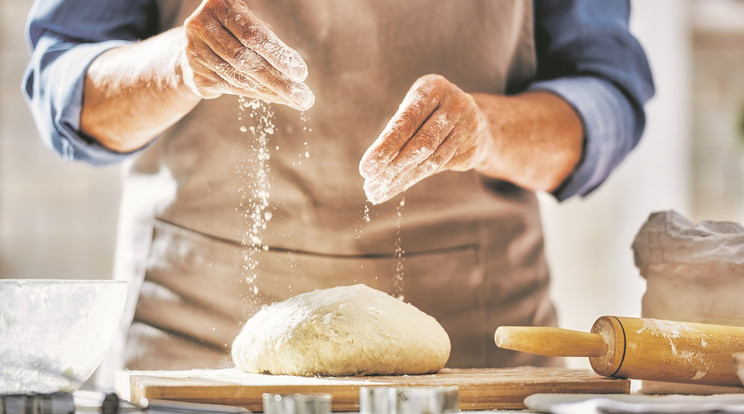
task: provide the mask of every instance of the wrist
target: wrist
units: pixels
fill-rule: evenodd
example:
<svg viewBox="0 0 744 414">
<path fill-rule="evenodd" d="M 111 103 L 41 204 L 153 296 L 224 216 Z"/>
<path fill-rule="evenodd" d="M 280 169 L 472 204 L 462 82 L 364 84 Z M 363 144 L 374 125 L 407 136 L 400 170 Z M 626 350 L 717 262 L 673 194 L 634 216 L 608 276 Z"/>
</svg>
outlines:
<svg viewBox="0 0 744 414">
<path fill-rule="evenodd" d="M 478 109 L 477 112 L 478 121 L 475 133 L 477 137 L 476 146 L 473 157 L 471 161 L 471 168 L 483 174 L 492 176 L 498 174 L 490 164 L 493 156 L 496 152 L 494 139 L 491 133 L 491 127 L 487 118 L 483 112 Z"/>
<path fill-rule="evenodd" d="M 545 92 L 531 92 L 519 95 L 510 96 L 483 94 L 474 94 L 475 101 L 485 118 L 489 133 L 485 135 L 489 144 L 483 144 L 482 158 L 477 165 L 476 170 L 490 177 L 508 181 L 529 190 L 538 191 L 552 191 L 562 184 L 574 170 L 581 158 L 583 147 L 583 127 L 579 116 L 568 103 L 558 96 Z"/>
<path fill-rule="evenodd" d="M 194 72 L 190 65 L 187 53 L 187 37 L 183 26 L 181 26 L 170 30 L 173 46 L 169 49 L 175 51 L 171 61 L 172 71 L 172 88 L 182 95 L 185 100 L 192 100 L 197 103 L 204 97 L 199 93 L 194 81 Z"/>
</svg>

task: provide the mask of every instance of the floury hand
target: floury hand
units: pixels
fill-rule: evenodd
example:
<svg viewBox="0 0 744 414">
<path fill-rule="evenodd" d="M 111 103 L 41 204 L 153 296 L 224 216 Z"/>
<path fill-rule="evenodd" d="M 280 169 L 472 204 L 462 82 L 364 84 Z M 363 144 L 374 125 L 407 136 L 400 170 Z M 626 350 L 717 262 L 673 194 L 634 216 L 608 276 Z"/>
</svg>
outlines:
<svg viewBox="0 0 744 414">
<path fill-rule="evenodd" d="M 554 191 L 573 172 L 582 155 L 583 130 L 580 118 L 568 103 L 554 93 L 542 91 L 530 91 L 515 95 L 506 95 L 486 93 L 467 93 L 440 75 L 426 75 L 416 81 L 383 132 L 364 154 L 359 166 L 361 175 L 365 178 L 364 188 L 368 199 L 375 205 L 386 201 L 427 177 L 446 170 L 455 171 L 474 170 L 486 177 L 509 182 L 529 191 Z"/>
<path fill-rule="evenodd" d="M 476 167 L 488 153 L 492 140 L 484 117 L 471 95 L 464 92 L 442 76 L 428 75 L 418 79 L 406 95 L 398 110 L 379 137 L 366 152 L 360 163 L 360 173 L 365 179 L 364 188 L 368 199 L 375 205 L 386 201 L 423 179 L 444 170 L 465 171 Z"/>
<path fill-rule="evenodd" d="M 314 104 L 314 95 L 304 82 L 308 73 L 307 67 L 300 54 L 283 43 L 268 27 L 253 14 L 241 0 L 205 0 L 184 23 L 185 38 L 184 55 L 181 65 L 184 82 L 200 97 L 210 99 L 225 94 L 239 95 L 287 105 L 299 110 L 308 110 Z"/>
</svg>

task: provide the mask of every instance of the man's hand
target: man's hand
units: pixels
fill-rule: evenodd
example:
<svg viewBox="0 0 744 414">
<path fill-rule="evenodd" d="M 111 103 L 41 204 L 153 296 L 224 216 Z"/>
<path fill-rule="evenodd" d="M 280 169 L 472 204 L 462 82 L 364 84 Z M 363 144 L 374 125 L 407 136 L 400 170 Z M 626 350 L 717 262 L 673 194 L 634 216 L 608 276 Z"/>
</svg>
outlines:
<svg viewBox="0 0 744 414">
<path fill-rule="evenodd" d="M 182 67 L 184 81 L 198 96 L 208 99 L 227 94 L 246 96 L 288 105 L 299 110 L 307 110 L 314 104 L 314 96 L 304 81 L 307 76 L 307 66 L 299 54 L 285 44 L 271 31 L 267 25 L 254 16 L 242 0 L 204 0 L 200 6 L 184 23 L 186 39 L 185 56 Z"/>
<path fill-rule="evenodd" d="M 129 152 L 142 148 L 192 110 L 202 98 L 214 98 L 225 93 L 253 97 L 289 105 L 300 110 L 308 109 L 314 103 L 314 96 L 303 82 L 307 74 L 307 67 L 299 54 L 282 43 L 263 23 L 253 16 L 241 0 L 205 0 L 187 20 L 185 24 L 144 40 L 108 50 L 94 60 L 86 73 L 81 121 L 81 130 L 112 151 Z"/>
<path fill-rule="evenodd" d="M 364 187 L 368 200 L 375 204 L 386 201 L 427 177 L 445 170 L 462 171 L 473 169 L 489 177 L 508 181 L 530 190 L 553 190 L 569 176 L 580 159 L 582 150 L 583 130 L 579 116 L 563 99 L 546 92 L 533 92 L 515 96 L 465 93 L 442 76 L 426 75 L 416 81 L 383 132 L 365 153 L 360 163 L 360 173 L 365 179 Z"/>
<path fill-rule="evenodd" d="M 421 180 L 443 170 L 455 170 L 462 171 L 474 168 L 488 152 L 490 140 L 485 118 L 475 103 L 473 97 L 439 75 L 427 75 L 417 80 L 409 91 L 398 110 L 380 136 L 366 152 L 360 163 L 360 173 L 365 179 L 364 189 L 369 200 L 376 204 L 386 201 Z"/>
</svg>

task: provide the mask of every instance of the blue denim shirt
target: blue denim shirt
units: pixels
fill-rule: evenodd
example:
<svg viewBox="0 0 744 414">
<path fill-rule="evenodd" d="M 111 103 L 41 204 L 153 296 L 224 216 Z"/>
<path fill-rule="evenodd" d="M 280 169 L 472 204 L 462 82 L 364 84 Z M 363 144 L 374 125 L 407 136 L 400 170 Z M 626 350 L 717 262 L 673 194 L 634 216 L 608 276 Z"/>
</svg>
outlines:
<svg viewBox="0 0 744 414">
<path fill-rule="evenodd" d="M 616 166 L 638 143 L 645 125 L 644 104 L 655 92 L 648 63 L 641 46 L 628 30 L 630 7 L 628 0 L 536 0 L 534 4 L 537 63 L 537 77 L 527 89 L 549 91 L 560 96 L 570 103 L 581 116 L 585 134 L 583 157 L 573 173 L 553 194 L 561 201 L 575 195 L 586 195 L 602 183 Z M 83 161 L 95 165 L 105 165 L 121 161 L 135 153 L 118 153 L 105 148 L 93 138 L 80 132 L 80 118 L 85 74 L 91 62 L 105 50 L 158 34 L 157 6 L 150 0 L 106 1 L 72 0 L 37 0 L 30 11 L 27 29 L 33 53 L 25 74 L 22 86 L 39 131 L 46 145 L 66 159 Z"/>
</svg>

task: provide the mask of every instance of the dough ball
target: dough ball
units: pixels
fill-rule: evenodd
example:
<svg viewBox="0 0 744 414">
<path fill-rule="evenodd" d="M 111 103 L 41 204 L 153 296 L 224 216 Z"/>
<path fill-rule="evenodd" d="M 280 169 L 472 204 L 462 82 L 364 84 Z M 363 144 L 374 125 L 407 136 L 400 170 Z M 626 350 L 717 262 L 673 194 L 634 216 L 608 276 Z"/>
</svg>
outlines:
<svg viewBox="0 0 744 414">
<path fill-rule="evenodd" d="M 450 341 L 446 332 L 436 320 L 413 306 L 365 285 L 359 284 L 309 292 L 265 307 L 248 320 L 232 345 L 232 357 L 238 368 L 251 373 L 268 373 L 278 375 L 325 376 L 419 374 L 435 372 L 444 367 L 450 352 Z"/>
</svg>

